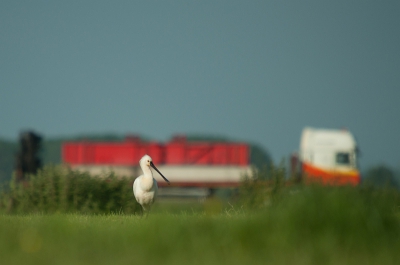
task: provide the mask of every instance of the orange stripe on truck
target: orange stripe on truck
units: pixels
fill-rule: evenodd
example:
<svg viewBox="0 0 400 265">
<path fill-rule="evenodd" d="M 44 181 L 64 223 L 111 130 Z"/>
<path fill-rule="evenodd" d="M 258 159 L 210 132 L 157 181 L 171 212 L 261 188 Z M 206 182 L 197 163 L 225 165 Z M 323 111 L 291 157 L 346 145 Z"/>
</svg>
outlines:
<svg viewBox="0 0 400 265">
<path fill-rule="evenodd" d="M 319 182 L 323 184 L 344 185 L 357 185 L 361 182 L 361 178 L 360 174 L 358 170 L 329 170 L 320 168 L 313 165 L 309 163 L 303 163 L 302 168 L 303 172 L 307 179 L 306 182 Z"/>
</svg>

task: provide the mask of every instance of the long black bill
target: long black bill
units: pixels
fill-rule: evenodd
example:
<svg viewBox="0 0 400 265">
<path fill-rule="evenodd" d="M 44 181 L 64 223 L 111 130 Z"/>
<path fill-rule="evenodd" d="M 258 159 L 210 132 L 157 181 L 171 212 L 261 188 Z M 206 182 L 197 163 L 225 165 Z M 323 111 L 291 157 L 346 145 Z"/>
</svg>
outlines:
<svg viewBox="0 0 400 265">
<path fill-rule="evenodd" d="M 165 177 L 163 175 L 155 166 L 153 163 L 154 162 L 150 162 L 151 167 L 157 171 L 169 185 L 170 185 L 170 184 L 169 180 Z"/>
</svg>

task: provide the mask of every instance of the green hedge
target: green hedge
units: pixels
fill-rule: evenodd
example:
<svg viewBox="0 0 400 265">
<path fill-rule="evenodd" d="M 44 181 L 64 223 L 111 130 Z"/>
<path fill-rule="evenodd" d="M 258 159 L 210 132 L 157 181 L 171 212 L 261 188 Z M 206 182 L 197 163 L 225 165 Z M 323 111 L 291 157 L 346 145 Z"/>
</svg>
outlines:
<svg viewBox="0 0 400 265">
<path fill-rule="evenodd" d="M 86 173 L 74 171 L 58 166 L 48 166 L 41 170 L 35 175 L 31 175 L 28 182 L 18 183 L 13 179 L 8 190 L 0 192 L 0 211 L 11 213 L 79 213 L 92 214 L 115 213 L 121 213 L 132 214 L 141 210 L 135 199 L 132 192 L 132 179 L 122 178 L 117 178 L 113 173 L 99 177 L 93 177 Z"/>
</svg>

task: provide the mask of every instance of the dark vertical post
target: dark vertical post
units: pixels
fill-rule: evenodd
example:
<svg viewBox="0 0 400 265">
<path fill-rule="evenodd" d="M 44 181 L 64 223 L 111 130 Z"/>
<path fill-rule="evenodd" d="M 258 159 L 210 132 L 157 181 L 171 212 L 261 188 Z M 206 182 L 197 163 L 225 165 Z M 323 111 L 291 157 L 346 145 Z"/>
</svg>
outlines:
<svg viewBox="0 0 400 265">
<path fill-rule="evenodd" d="M 20 133 L 20 149 L 16 157 L 16 177 L 17 181 L 22 181 L 26 180 L 28 174 L 36 174 L 38 169 L 41 168 L 42 164 L 38 154 L 40 150 L 41 146 L 42 137 L 39 135 L 31 131 L 29 131 Z"/>
</svg>

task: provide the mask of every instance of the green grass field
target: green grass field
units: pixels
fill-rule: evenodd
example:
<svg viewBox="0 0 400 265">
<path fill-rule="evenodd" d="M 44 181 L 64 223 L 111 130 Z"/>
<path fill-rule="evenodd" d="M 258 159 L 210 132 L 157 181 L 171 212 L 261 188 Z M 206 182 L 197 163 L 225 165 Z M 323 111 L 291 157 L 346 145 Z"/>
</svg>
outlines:
<svg viewBox="0 0 400 265">
<path fill-rule="evenodd" d="M 131 180 L 117 178 L 113 175 L 95 178 L 83 173 L 75 172 L 59 167 L 49 167 L 40 171 L 27 182 L 11 182 L 9 187 L 0 192 L 0 264 L 52 264 L 205 264 L 363 264 L 398 264 L 400 259 L 400 191 L 363 185 L 356 187 L 327 187 L 316 185 L 295 184 L 285 181 L 283 167 L 267 171 L 255 171 L 252 178 L 245 178 L 238 192 L 221 192 L 227 196 L 216 195 L 204 201 L 189 200 L 179 201 L 158 200 L 147 218 L 140 216 L 140 207 L 133 198 Z"/>
<path fill-rule="evenodd" d="M 238 201 L 233 205 L 216 199 L 182 204 L 158 202 L 147 218 L 125 213 L 96 215 L 74 214 L 0 214 L 0 264 L 201 264 L 380 264 L 398 264 L 400 257 L 400 235 L 399 196 L 397 192 L 372 190 L 357 188 L 307 187 L 302 186 L 284 190 L 274 197 L 266 196 L 262 204 L 251 205 L 248 201 Z"/>
</svg>

